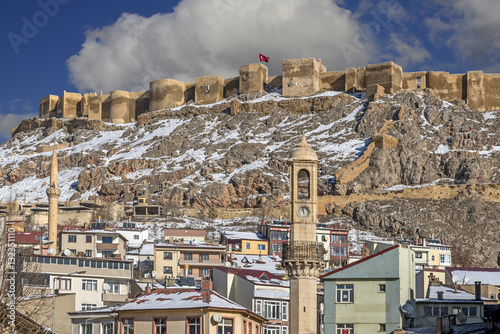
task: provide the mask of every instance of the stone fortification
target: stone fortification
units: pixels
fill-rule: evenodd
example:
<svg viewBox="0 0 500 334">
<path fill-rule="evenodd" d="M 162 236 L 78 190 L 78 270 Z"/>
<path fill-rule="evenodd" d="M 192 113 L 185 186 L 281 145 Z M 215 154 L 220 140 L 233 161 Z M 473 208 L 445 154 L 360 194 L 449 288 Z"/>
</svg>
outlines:
<svg viewBox="0 0 500 334">
<path fill-rule="evenodd" d="M 471 109 L 482 111 L 495 110 L 500 109 L 500 74 L 485 74 L 481 71 L 470 71 L 464 74 L 450 74 L 446 72 L 420 72 L 404 73 L 401 67 L 391 62 L 344 70 L 328 72 L 320 60 L 307 58 L 283 60 L 283 76 L 269 77 L 267 67 L 261 64 L 248 64 L 240 67 L 240 77 L 224 79 L 219 76 L 197 77 L 194 83 L 185 83 L 177 80 L 163 79 L 151 82 L 149 91 L 130 92 L 122 91 L 113 91 L 105 96 L 102 92 L 83 94 L 63 92 L 62 96 L 50 95 L 40 99 L 39 117 L 43 119 L 52 117 L 63 118 L 85 117 L 89 119 L 108 121 L 115 123 L 131 122 L 136 121 L 139 115 L 149 112 L 174 108 L 193 101 L 197 104 L 209 104 L 217 102 L 235 94 L 263 93 L 267 87 L 282 88 L 282 96 L 293 97 L 309 96 L 322 91 L 335 91 L 356 92 L 365 91 L 368 97 L 377 99 L 381 94 L 392 94 L 402 90 L 409 90 L 431 88 L 438 97 L 447 101 L 464 100 Z"/>
</svg>

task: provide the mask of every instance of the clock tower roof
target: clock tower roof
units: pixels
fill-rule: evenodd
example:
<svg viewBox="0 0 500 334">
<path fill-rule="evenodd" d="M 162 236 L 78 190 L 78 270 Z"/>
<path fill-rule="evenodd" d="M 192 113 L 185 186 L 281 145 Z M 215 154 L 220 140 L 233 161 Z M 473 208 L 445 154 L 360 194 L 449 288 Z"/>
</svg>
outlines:
<svg viewBox="0 0 500 334">
<path fill-rule="evenodd" d="M 291 159 L 308 160 L 313 160 L 317 161 L 318 159 L 316 154 L 308 143 L 307 143 L 304 132 L 303 131 L 302 140 L 298 147 L 293 151 L 291 155 Z"/>
</svg>

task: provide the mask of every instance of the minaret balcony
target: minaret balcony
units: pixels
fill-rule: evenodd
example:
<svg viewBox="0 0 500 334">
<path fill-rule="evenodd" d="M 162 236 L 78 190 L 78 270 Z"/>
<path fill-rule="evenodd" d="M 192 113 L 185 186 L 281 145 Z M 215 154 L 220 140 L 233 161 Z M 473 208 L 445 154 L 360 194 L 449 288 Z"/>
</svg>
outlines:
<svg viewBox="0 0 500 334">
<path fill-rule="evenodd" d="M 309 241 L 291 241 L 287 244 L 283 244 L 282 261 L 314 261 L 323 262 L 325 253 L 323 244 L 319 242 Z"/>
</svg>

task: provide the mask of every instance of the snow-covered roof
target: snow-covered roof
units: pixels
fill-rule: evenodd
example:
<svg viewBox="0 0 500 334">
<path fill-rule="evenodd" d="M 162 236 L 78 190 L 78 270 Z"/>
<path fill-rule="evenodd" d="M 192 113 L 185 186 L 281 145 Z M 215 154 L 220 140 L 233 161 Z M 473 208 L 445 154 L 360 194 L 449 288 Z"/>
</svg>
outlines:
<svg viewBox="0 0 500 334">
<path fill-rule="evenodd" d="M 223 245 L 216 245 L 201 243 L 195 243 L 188 241 L 184 241 L 183 245 L 179 243 L 175 244 L 165 243 L 160 243 L 153 245 L 156 247 L 169 247 L 174 248 L 178 247 L 187 248 L 191 248 L 195 247 L 200 248 L 207 248 L 224 249 L 227 247 Z"/>
<path fill-rule="evenodd" d="M 232 239 L 251 240 L 257 240 L 261 241 L 263 240 L 267 240 L 262 234 L 253 232 L 249 232 L 231 231 L 225 231 L 221 233 L 228 239 Z"/>
<path fill-rule="evenodd" d="M 456 293 L 455 293 L 453 288 L 448 287 L 440 285 L 441 286 L 429 286 L 429 298 L 423 299 L 417 299 L 417 301 L 428 302 L 438 302 L 442 303 L 451 302 L 475 302 L 475 295 L 458 289 Z M 438 299 L 438 292 L 443 291 L 443 299 L 441 300 Z"/>
<path fill-rule="evenodd" d="M 158 289 L 154 290 L 149 294 L 142 295 L 116 309 L 117 312 L 124 311 L 149 310 L 172 310 L 189 309 L 212 308 L 227 309 L 251 312 L 251 311 L 240 305 L 220 295 L 216 292 L 211 290 L 203 291 L 199 289 L 187 288 L 168 288 L 164 289 Z"/>
<path fill-rule="evenodd" d="M 139 255 L 148 256 L 154 256 L 154 249 L 155 245 L 151 243 L 144 243 L 140 248 Z"/>
<path fill-rule="evenodd" d="M 474 284 L 475 281 L 479 281 L 483 284 L 488 284 L 496 286 L 500 286 L 500 268 L 477 268 L 451 267 L 447 267 L 446 270 L 450 277 L 457 276 L 459 279 L 459 284 L 463 284 L 463 280 L 466 276 L 469 280 L 470 284 Z"/>
<path fill-rule="evenodd" d="M 281 258 L 276 255 L 273 260 L 273 256 L 269 255 L 264 255 L 260 256 L 260 263 L 259 260 L 259 255 L 232 255 L 236 258 L 232 261 L 234 262 L 243 269 L 250 269 L 263 271 L 267 271 L 275 275 L 280 276 L 284 276 L 287 272 L 283 269 L 277 269 L 275 265 L 281 264 Z"/>
<path fill-rule="evenodd" d="M 289 290 L 285 290 L 281 289 L 282 290 L 274 289 L 258 289 L 254 291 L 254 297 L 257 298 L 277 299 L 284 300 L 288 300 L 290 299 Z"/>
</svg>

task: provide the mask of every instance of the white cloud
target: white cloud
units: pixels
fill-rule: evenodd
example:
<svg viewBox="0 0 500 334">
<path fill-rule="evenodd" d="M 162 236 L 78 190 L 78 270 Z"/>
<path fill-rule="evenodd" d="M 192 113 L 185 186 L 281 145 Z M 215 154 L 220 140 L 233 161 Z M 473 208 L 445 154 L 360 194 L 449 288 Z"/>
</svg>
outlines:
<svg viewBox="0 0 500 334">
<path fill-rule="evenodd" d="M 368 55 L 377 55 L 376 47 L 358 42 L 360 27 L 349 11 L 339 7 L 332 0 L 182 0 L 172 13 L 144 17 L 134 14 L 123 14 L 114 24 L 87 32 L 85 41 L 80 52 L 67 60 L 70 78 L 80 91 L 137 90 L 148 89 L 149 81 L 166 78 L 193 82 L 196 76 L 219 75 L 225 78 L 237 76 L 241 65 L 258 62 L 258 52 L 270 57 L 269 70 L 271 76 L 281 74 L 282 59 L 308 57 L 320 58 L 328 70 L 339 70 L 349 67 L 365 65 L 368 61 Z"/>
<path fill-rule="evenodd" d="M 22 120 L 32 118 L 38 115 L 30 114 L 17 114 L 10 113 L 6 114 L 0 114 L 0 144 L 7 140 L 11 138 L 11 131 L 14 127 L 19 125 Z"/>
<path fill-rule="evenodd" d="M 418 64 L 423 62 L 429 59 L 431 55 L 425 48 L 416 38 L 412 38 L 400 36 L 395 33 L 390 33 L 390 47 L 397 55 L 395 58 L 395 62 L 400 65 L 404 68 L 410 65 L 414 64 Z"/>
<path fill-rule="evenodd" d="M 500 61 L 500 20 L 498 20 L 498 13 L 500 13 L 500 1 L 496 0 L 484 0 L 480 1 L 466 0 L 435 0 L 436 3 L 444 7 L 431 18 L 426 19 L 427 26 L 430 28 L 429 35 L 431 40 L 438 44 L 443 42 L 449 47 L 455 50 L 459 56 L 464 61 L 469 61 L 479 68 L 484 69 L 493 68 L 497 68 Z"/>
</svg>

